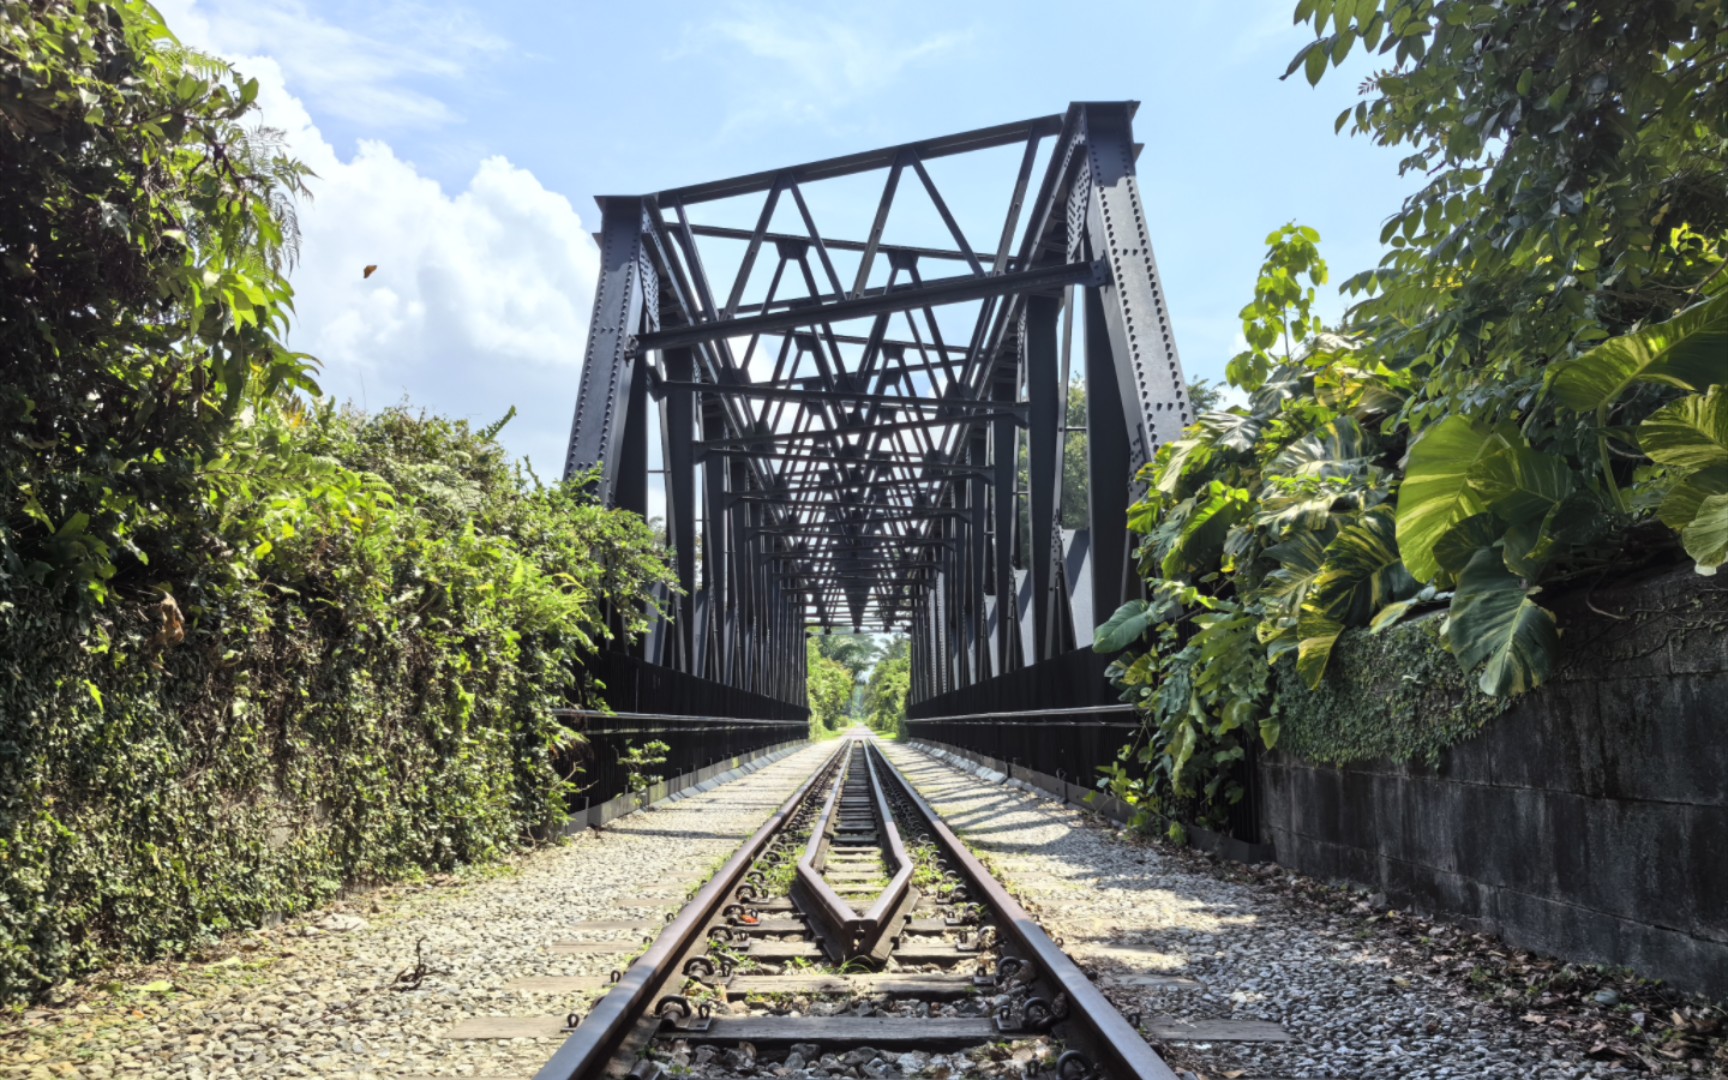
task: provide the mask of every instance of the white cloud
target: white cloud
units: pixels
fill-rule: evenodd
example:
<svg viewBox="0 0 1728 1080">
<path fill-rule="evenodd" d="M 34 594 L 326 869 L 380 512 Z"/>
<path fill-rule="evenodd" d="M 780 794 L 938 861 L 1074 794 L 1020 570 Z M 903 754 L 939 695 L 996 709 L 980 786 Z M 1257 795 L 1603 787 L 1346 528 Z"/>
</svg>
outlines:
<svg viewBox="0 0 1728 1080">
<path fill-rule="evenodd" d="M 464 76 L 475 59 L 501 52 L 507 44 L 460 9 L 433 8 L 408 0 L 349 5 L 346 24 L 339 26 L 312 15 L 301 0 L 164 0 L 158 6 L 173 29 L 190 44 L 217 48 L 225 57 L 265 55 L 276 61 L 294 91 L 322 115 L 339 117 L 375 130 L 433 127 L 457 119 L 447 105 L 433 95 L 404 83 L 417 79 L 449 80 Z"/>
<path fill-rule="evenodd" d="M 464 189 L 451 194 L 380 140 L 363 140 L 346 159 L 326 140 L 300 97 L 293 76 L 273 54 L 247 56 L 226 39 L 221 19 L 204 19 L 188 0 L 176 0 L 180 10 L 163 12 L 186 43 L 224 55 L 260 84 L 261 122 L 285 132 L 290 150 L 316 172 L 312 201 L 300 208 L 301 258 L 292 278 L 297 294 L 292 346 L 322 360 L 325 391 L 375 409 L 402 401 L 483 424 L 497 419 L 513 404 L 519 413 L 500 438 L 516 453 L 528 456 L 545 478 L 560 475 L 598 266 L 598 250 L 568 199 L 545 188 L 533 174 L 498 156 L 482 160 Z M 363 267 L 376 264 L 377 272 L 364 279 Z M 393 92 L 388 82 L 378 82 L 381 94 Z"/>
<path fill-rule="evenodd" d="M 727 71 L 734 84 L 754 72 L 756 85 L 744 82 L 745 92 L 734 106 L 722 131 L 770 121 L 823 121 L 835 110 L 895 83 L 908 68 L 945 54 L 970 40 L 966 33 L 941 33 L 916 41 L 905 41 L 903 26 L 849 23 L 794 8 L 782 9 L 755 4 L 735 9 L 732 14 L 686 29 L 682 54 L 725 50 Z M 762 64 L 737 64 L 738 49 Z"/>
</svg>

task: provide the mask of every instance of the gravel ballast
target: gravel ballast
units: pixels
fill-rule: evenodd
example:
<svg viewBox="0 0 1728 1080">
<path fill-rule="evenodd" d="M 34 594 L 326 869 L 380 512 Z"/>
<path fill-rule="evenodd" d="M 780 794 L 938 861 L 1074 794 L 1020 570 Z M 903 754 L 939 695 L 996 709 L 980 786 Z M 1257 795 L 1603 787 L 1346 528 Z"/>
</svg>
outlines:
<svg viewBox="0 0 1728 1080">
<path fill-rule="evenodd" d="M 558 1046 L 555 1017 L 588 1010 L 610 971 L 623 969 L 660 925 L 836 748 L 828 744 L 803 748 L 705 793 L 692 793 L 494 867 L 422 884 L 378 889 L 279 927 L 235 937 L 214 958 L 122 973 L 73 987 L 0 1026 L 0 1077 L 531 1077 Z M 1591 1032 L 1591 1011 L 1526 1015 L 1493 1003 L 1463 975 L 1417 962 L 1383 928 L 1402 917 L 1365 899 L 1335 902 L 1273 867 L 1252 871 L 1125 835 L 1104 819 L 1036 792 L 962 771 L 908 745 L 888 745 L 889 758 L 1126 1013 L 1139 1013 L 1157 1048 L 1184 1076 L 1212 1080 L 1313 1077 L 1514 1078 L 1528 1080 L 1623 1075 L 1639 1066 L 1601 1053 L 1611 1040 Z M 961 1054 L 839 1053 L 812 1046 L 791 1066 L 742 1047 L 672 1051 L 676 1072 L 693 1077 L 1008 1079 L 1046 1075 L 1055 1047 L 999 1047 Z M 1695 1060 L 1643 1069 L 1638 1076 L 1715 1076 Z M 1183 1037 L 1182 1024 L 1256 1033 L 1240 1042 Z M 1445 937 L 1447 930 L 1419 923 L 1422 934 Z"/>
<path fill-rule="evenodd" d="M 1369 903 L 1353 918 L 1299 900 L 1237 869 L 1215 866 L 1194 853 L 1127 837 L 1104 819 L 1013 783 L 994 783 L 950 766 L 909 745 L 889 745 L 887 755 L 956 831 L 1099 982 L 1119 1010 L 1140 1012 L 1147 1021 L 1251 1020 L 1276 1022 L 1291 1036 L 1290 1042 L 1154 1041 L 1171 1066 L 1205 1078 L 1394 1077 L 1422 1080 L 1487 1077 L 1549 1080 L 1633 1074 L 1622 1060 L 1592 1060 L 1599 1038 L 1587 1032 L 1560 1034 L 1472 994 L 1462 979 L 1406 963 L 1365 924 Z M 1655 1075 L 1695 1075 L 1684 1061 L 1671 1069 L 1659 1063 Z M 1653 1075 L 1639 1064 L 1635 1075 Z"/>
</svg>

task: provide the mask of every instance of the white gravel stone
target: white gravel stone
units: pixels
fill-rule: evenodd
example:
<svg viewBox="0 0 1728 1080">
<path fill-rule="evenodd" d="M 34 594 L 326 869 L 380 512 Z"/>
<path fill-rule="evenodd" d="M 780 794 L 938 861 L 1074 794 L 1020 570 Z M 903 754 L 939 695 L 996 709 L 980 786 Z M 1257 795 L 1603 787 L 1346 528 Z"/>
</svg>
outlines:
<svg viewBox="0 0 1728 1080">
<path fill-rule="evenodd" d="M 1208 1077 L 1397 1077 L 1406 1080 L 1489 1077 L 1546 1080 L 1614 1074 L 1609 1063 L 1587 1060 L 1572 1042 L 1556 1046 L 1539 1031 L 1510 1024 L 1504 1014 L 1467 995 L 1458 984 L 1424 971 L 1404 970 L 1373 943 L 1357 939 L 1355 925 L 1268 891 L 1221 879 L 1202 862 L 1141 842 L 1126 841 L 1111 823 L 1051 797 L 981 780 L 906 745 L 885 747 L 891 760 L 1083 967 L 1095 971 L 1107 996 L 1124 1012 L 1140 1011 L 1145 1018 L 1262 1020 L 1280 1023 L 1295 1039 L 1286 1043 L 1171 1043 L 1159 1048 L 1174 1067 Z M 1185 976 L 1201 984 L 1189 989 L 1122 985 L 1110 976 L 1130 973 Z"/>
</svg>

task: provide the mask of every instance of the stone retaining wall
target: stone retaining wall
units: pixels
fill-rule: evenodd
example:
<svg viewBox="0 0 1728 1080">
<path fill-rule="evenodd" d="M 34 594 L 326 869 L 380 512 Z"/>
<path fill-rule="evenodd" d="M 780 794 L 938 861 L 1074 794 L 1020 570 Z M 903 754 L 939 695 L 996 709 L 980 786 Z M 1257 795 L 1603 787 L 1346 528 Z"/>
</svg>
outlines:
<svg viewBox="0 0 1728 1080">
<path fill-rule="evenodd" d="M 1279 862 L 1304 873 L 1379 887 L 1393 903 L 1462 917 L 1523 947 L 1572 959 L 1626 966 L 1687 989 L 1728 997 L 1728 585 L 1687 570 L 1556 600 L 1567 649 L 1565 666 L 1548 685 L 1516 702 L 1475 736 L 1445 751 L 1437 767 L 1387 761 L 1316 767 L 1275 752 L 1262 759 L 1261 838 L 1271 844 Z"/>
</svg>

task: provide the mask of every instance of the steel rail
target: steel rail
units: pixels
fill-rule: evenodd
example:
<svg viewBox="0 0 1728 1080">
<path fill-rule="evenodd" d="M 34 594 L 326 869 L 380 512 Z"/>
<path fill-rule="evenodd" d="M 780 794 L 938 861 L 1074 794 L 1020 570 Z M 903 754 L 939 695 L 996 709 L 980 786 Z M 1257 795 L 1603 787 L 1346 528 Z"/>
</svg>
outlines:
<svg viewBox="0 0 1728 1080">
<path fill-rule="evenodd" d="M 836 963 L 862 958 L 879 964 L 887 955 L 885 947 L 897 933 L 912 899 L 910 881 L 915 868 L 897 828 L 879 775 L 867 753 L 864 762 L 874 812 L 895 873 L 867 912 L 861 915 L 826 882 L 820 865 L 828 848 L 846 776 L 839 777 L 795 872 L 813 927 Z M 848 745 L 859 741 L 848 738 Z"/>
<path fill-rule="evenodd" d="M 658 713 L 624 712 L 575 708 L 556 708 L 549 711 L 556 717 L 573 717 L 661 722 L 675 724 L 754 726 L 778 726 L 808 728 L 807 720 L 774 720 Z"/>
<path fill-rule="evenodd" d="M 912 899 L 910 884 L 915 865 L 905 847 L 887 799 L 885 788 L 875 767 L 873 758 L 867 752 L 865 759 L 877 813 L 880 821 L 890 860 L 897 867 L 888 887 L 864 916 L 866 923 L 874 926 L 877 937 L 891 937 L 898 932 L 897 924 L 910 908 Z M 859 951 L 872 952 L 874 948 Z"/>
<path fill-rule="evenodd" d="M 832 956 L 838 952 L 837 961 L 845 959 L 846 948 L 860 930 L 858 915 L 836 892 L 816 867 L 828 845 L 845 780 L 844 771 L 836 780 L 806 847 L 805 853 L 796 866 L 792 893 L 795 901 L 802 901 L 811 920 L 811 928 Z M 842 740 L 841 753 L 849 753 L 851 740 Z"/>
<path fill-rule="evenodd" d="M 888 775 L 893 777 L 910 805 L 916 809 L 946 855 L 968 879 L 980 900 L 993 911 L 1001 931 L 1010 937 L 1050 986 L 1068 996 L 1069 1016 L 1057 1026 L 1078 1025 L 1084 1032 L 1082 1041 L 1096 1063 L 1105 1065 L 1112 1080 L 1178 1080 L 1178 1075 L 1171 1069 L 1063 951 L 958 838 L 872 742 L 866 752 L 880 759 Z"/>
<path fill-rule="evenodd" d="M 966 713 L 931 717 L 907 718 L 907 723 L 1030 718 L 1056 718 L 1072 716 L 1077 717 L 1108 713 L 1134 713 L 1138 707 L 1130 703 L 1113 703 L 1094 706 L 1080 706 L 1030 710 Z"/>
<path fill-rule="evenodd" d="M 845 749 L 841 747 L 812 774 L 708 882 L 602 998 L 588 1016 L 535 1075 L 535 1080 L 587 1080 L 599 1076 L 670 978 L 682 977 L 675 961 L 702 938 L 710 924 L 721 914 L 724 904 L 771 841 L 782 830 Z"/>
</svg>

